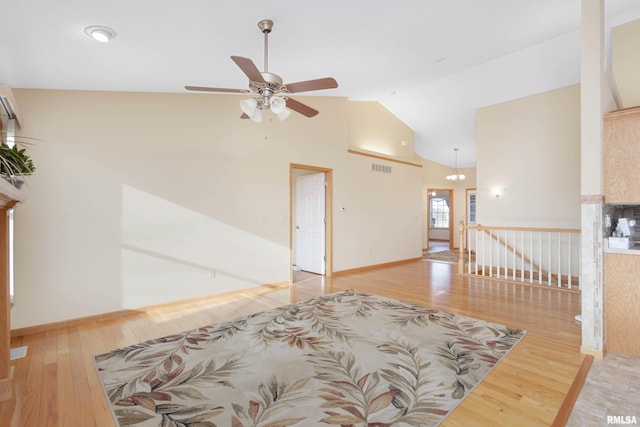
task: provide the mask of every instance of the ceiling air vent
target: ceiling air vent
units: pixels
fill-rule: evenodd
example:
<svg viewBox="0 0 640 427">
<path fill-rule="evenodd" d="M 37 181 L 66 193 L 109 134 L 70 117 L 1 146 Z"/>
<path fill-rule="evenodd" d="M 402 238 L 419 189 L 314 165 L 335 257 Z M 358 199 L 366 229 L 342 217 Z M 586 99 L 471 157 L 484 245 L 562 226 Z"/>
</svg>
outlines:
<svg viewBox="0 0 640 427">
<path fill-rule="evenodd" d="M 391 166 L 384 165 L 375 163 L 371 163 L 371 171 L 385 173 L 389 173 L 389 175 L 392 171 L 392 170 Z"/>
</svg>

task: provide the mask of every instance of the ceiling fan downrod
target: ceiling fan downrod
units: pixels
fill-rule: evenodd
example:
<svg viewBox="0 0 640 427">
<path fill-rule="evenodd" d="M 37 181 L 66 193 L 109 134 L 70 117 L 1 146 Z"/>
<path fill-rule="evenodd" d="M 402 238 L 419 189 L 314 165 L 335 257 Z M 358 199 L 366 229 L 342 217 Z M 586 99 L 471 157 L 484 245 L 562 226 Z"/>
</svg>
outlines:
<svg viewBox="0 0 640 427">
<path fill-rule="evenodd" d="M 263 20 L 258 23 L 259 28 L 264 35 L 264 68 L 263 72 L 268 73 L 268 36 L 271 31 L 273 27 L 273 21 L 269 20 Z"/>
</svg>

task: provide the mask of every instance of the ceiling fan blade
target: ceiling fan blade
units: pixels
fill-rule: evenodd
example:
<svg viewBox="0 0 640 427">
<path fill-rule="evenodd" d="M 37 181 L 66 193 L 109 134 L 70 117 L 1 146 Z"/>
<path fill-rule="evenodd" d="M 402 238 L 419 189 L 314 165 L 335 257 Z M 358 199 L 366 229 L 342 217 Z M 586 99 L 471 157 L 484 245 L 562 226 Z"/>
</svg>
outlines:
<svg viewBox="0 0 640 427">
<path fill-rule="evenodd" d="M 251 82 L 255 82 L 266 83 L 261 73 L 252 60 L 248 58 L 237 56 L 231 56 L 231 58 L 238 66 L 247 76 Z"/>
<path fill-rule="evenodd" d="M 286 86 L 290 93 L 297 93 L 301 92 L 319 90 L 337 88 L 339 83 L 333 78 L 329 77 L 325 78 L 303 81 L 287 84 Z"/>
<path fill-rule="evenodd" d="M 291 98 L 287 98 L 286 102 L 286 106 L 291 109 L 307 117 L 313 117 L 315 116 L 320 112 L 296 100 Z"/>
<path fill-rule="evenodd" d="M 194 91 L 209 92 L 232 93 L 246 93 L 250 90 L 242 89 L 217 88 L 210 87 L 192 86 L 185 86 L 186 91 L 187 90 Z"/>
</svg>

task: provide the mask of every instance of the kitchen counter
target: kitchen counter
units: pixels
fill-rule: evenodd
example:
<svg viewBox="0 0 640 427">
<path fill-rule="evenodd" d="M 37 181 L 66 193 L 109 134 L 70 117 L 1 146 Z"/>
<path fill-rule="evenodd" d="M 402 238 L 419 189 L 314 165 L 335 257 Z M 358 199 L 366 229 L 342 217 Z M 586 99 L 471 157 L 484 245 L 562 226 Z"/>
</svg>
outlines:
<svg viewBox="0 0 640 427">
<path fill-rule="evenodd" d="M 628 249 L 615 249 L 606 247 L 604 251 L 606 253 L 618 254 L 631 255 L 640 255 L 640 246 L 635 246 L 635 247 Z"/>
</svg>

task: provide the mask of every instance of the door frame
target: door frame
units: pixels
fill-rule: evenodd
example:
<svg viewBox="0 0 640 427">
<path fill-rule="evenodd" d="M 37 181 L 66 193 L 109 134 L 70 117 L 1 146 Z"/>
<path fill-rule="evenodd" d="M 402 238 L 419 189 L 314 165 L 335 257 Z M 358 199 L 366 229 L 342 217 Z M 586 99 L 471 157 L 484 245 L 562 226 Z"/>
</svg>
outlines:
<svg viewBox="0 0 640 427">
<path fill-rule="evenodd" d="M 290 283 L 293 283 L 293 273 L 292 268 L 294 256 L 293 252 L 295 235 L 295 219 L 293 216 L 293 208 L 295 201 L 295 181 L 294 170 L 301 170 L 324 173 L 326 185 L 325 190 L 325 217 L 326 221 L 325 232 L 325 272 L 324 276 L 331 276 L 333 271 L 332 253 L 333 241 L 332 242 L 333 230 L 333 212 L 332 201 L 333 179 L 333 169 L 315 166 L 291 163 L 290 165 L 289 212 L 290 224 L 289 228 L 290 232 L 289 246 L 290 258 L 289 263 L 290 279 Z"/>
<path fill-rule="evenodd" d="M 430 200 L 432 192 L 448 192 L 449 196 L 449 249 L 452 250 L 454 249 L 454 226 L 453 222 L 454 216 L 454 190 L 447 188 L 428 188 L 427 193 L 427 248 L 430 239 L 431 221 L 431 205 Z"/>
</svg>

